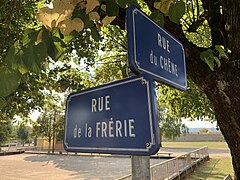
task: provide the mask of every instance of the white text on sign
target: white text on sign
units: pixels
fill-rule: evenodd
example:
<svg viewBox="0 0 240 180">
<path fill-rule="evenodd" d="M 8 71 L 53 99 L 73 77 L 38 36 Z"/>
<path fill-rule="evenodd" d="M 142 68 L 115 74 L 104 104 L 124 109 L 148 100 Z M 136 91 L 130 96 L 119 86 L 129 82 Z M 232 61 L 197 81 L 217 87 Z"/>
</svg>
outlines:
<svg viewBox="0 0 240 180">
<path fill-rule="evenodd" d="M 94 123 L 90 125 L 86 123 L 84 124 L 76 124 L 73 130 L 73 137 L 76 138 L 89 138 L 93 137 L 100 138 L 113 138 L 118 137 L 116 138 L 132 137 L 132 138 L 136 137 L 136 135 L 134 131 L 134 125 L 135 121 L 134 118 L 119 119 L 115 118 L 115 119 L 111 118 L 109 119 L 103 118 L 105 119 L 93 119 Z M 100 113 L 104 111 L 110 111 L 111 109 L 110 103 L 111 97 L 108 95 L 104 96 L 103 96 L 91 99 L 91 106 L 90 108 L 92 113 Z"/>
<path fill-rule="evenodd" d="M 177 64 L 173 63 L 169 57 L 166 57 L 162 55 L 155 55 L 153 50 L 151 50 L 150 53 L 149 60 L 151 64 L 155 66 L 160 68 L 162 70 L 166 71 L 171 74 L 175 75 L 177 78 L 178 76 Z M 168 53 L 170 53 L 170 45 L 169 40 L 162 36 L 158 33 L 157 36 L 157 43 L 159 47 Z"/>
</svg>

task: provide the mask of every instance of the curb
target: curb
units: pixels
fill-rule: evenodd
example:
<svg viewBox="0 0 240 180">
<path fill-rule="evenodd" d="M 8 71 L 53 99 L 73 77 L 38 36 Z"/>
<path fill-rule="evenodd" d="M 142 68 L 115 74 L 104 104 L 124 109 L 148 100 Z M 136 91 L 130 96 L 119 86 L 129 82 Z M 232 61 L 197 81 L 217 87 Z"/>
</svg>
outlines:
<svg viewBox="0 0 240 180">
<path fill-rule="evenodd" d="M 21 154 L 25 152 L 26 151 L 7 151 L 5 152 L 0 152 L 0 156 L 10 155 Z"/>
</svg>

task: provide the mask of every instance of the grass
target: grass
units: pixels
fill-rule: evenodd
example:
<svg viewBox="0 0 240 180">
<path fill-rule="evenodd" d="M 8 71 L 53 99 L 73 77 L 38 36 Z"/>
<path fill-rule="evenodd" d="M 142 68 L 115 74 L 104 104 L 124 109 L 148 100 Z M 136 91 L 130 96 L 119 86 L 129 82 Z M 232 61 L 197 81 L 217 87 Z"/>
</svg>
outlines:
<svg viewBox="0 0 240 180">
<path fill-rule="evenodd" d="M 206 146 L 208 146 L 208 148 L 213 149 L 227 149 L 228 147 L 226 142 L 162 142 L 163 147 L 168 148 L 200 148 Z"/>
<path fill-rule="evenodd" d="M 213 157 L 215 158 L 210 158 L 210 160 L 206 162 L 198 168 L 192 173 L 185 178 L 188 180 L 218 180 L 223 179 L 226 175 L 230 174 L 233 177 L 234 172 L 233 171 L 231 159 L 230 157 Z M 227 142 L 163 142 L 162 145 L 166 148 L 199 148 L 204 146 L 208 146 L 208 148 L 213 149 L 227 149 L 228 147 L 226 143 Z"/>
<path fill-rule="evenodd" d="M 219 158 L 212 158 L 201 166 L 193 173 L 189 174 L 186 178 L 188 180 L 218 180 L 223 179 L 226 175 L 230 174 L 233 178 L 233 171 L 230 157 L 223 157 Z"/>
</svg>

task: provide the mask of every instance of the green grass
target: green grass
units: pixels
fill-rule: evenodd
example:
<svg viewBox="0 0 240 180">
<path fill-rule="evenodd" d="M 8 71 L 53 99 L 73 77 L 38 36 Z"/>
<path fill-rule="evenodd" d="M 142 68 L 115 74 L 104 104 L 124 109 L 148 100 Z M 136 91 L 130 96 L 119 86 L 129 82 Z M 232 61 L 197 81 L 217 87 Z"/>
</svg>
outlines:
<svg viewBox="0 0 240 180">
<path fill-rule="evenodd" d="M 212 158 L 208 161 L 203 164 L 197 169 L 196 169 L 194 173 L 189 174 L 186 178 L 186 179 L 191 180 L 218 180 L 223 179 L 226 175 L 230 174 L 233 178 L 233 170 L 230 157 L 221 157 L 217 158 Z"/>
<path fill-rule="evenodd" d="M 228 147 L 226 142 L 162 142 L 163 147 L 166 148 L 200 148 L 204 146 L 208 146 L 208 148 L 215 149 L 227 149 Z"/>
<path fill-rule="evenodd" d="M 218 180 L 223 179 L 226 175 L 230 174 L 233 178 L 233 171 L 231 159 L 230 157 L 216 157 L 212 158 L 209 158 L 211 159 L 200 166 L 200 167 L 195 170 L 195 172 L 188 175 L 186 179 L 189 180 Z M 166 148 L 199 148 L 204 146 L 208 146 L 208 148 L 215 149 L 227 149 L 228 147 L 226 143 L 227 142 L 163 142 L 162 145 Z"/>
</svg>

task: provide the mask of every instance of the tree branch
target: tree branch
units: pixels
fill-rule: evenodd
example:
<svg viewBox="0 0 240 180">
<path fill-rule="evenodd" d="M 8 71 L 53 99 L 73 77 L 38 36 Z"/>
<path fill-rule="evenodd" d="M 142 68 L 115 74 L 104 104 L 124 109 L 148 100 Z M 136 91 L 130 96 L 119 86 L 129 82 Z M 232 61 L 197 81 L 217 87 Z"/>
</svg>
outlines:
<svg viewBox="0 0 240 180">
<path fill-rule="evenodd" d="M 222 15 L 220 11 L 220 5 L 221 5 L 219 0 L 202 0 L 204 10 L 207 15 L 207 20 L 209 25 L 211 29 L 212 43 L 213 46 L 218 45 L 225 45 L 224 37 L 222 35 L 224 30 L 223 25 L 223 19 Z"/>
<path fill-rule="evenodd" d="M 187 73 L 195 83 L 199 85 L 199 87 L 202 87 L 204 83 L 208 82 L 207 81 L 207 79 L 206 75 L 208 74 L 212 74 L 212 72 L 206 63 L 201 60 L 200 57 L 200 53 L 206 50 L 206 48 L 199 47 L 188 40 L 185 35 L 182 29 L 181 25 L 178 25 L 172 22 L 167 18 L 165 16 L 165 28 L 173 35 L 183 44 L 185 52 L 186 64 L 187 69 Z"/>
<path fill-rule="evenodd" d="M 206 19 L 206 15 L 207 14 L 203 13 L 198 17 L 198 19 L 191 24 L 188 29 L 188 32 L 196 32 L 196 31 L 203 23 Z"/>
</svg>

